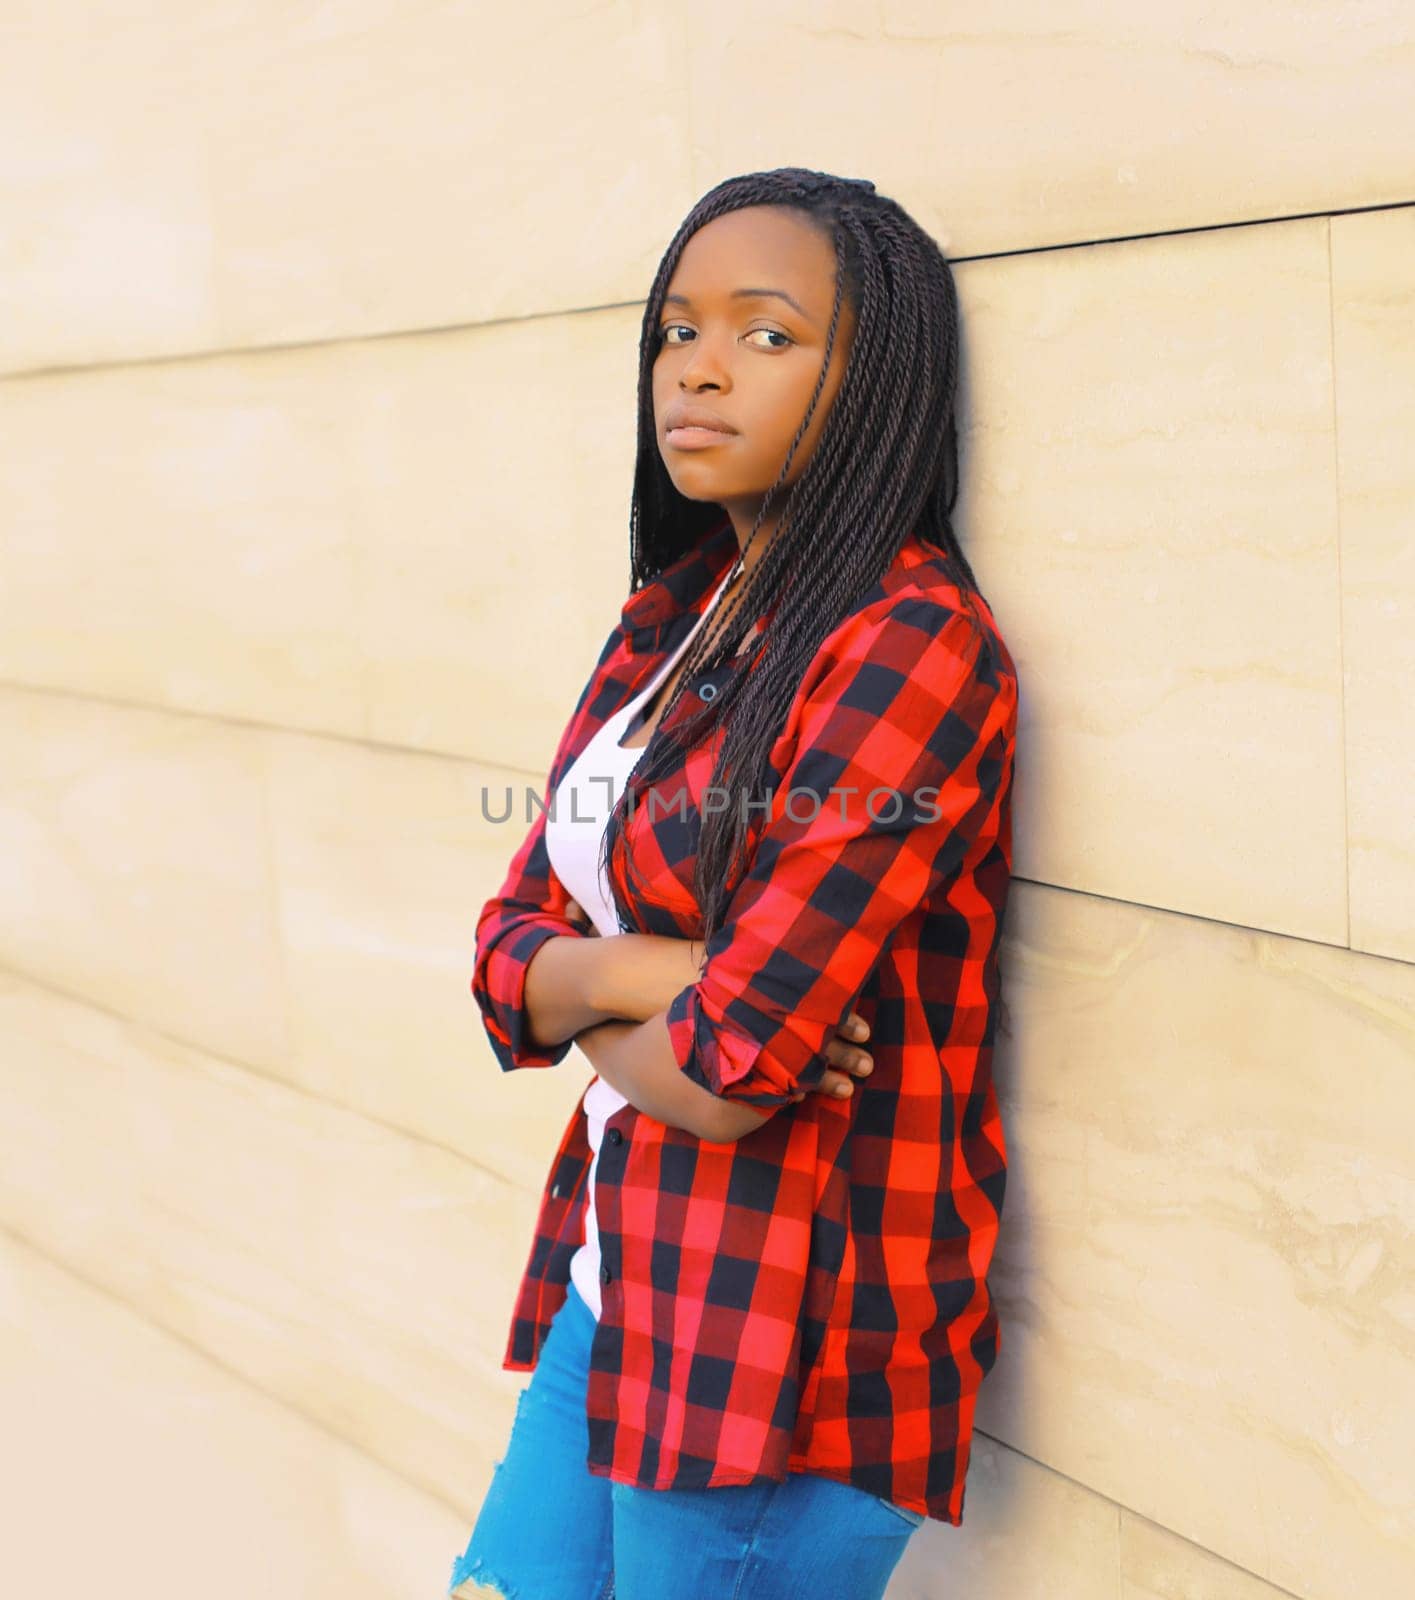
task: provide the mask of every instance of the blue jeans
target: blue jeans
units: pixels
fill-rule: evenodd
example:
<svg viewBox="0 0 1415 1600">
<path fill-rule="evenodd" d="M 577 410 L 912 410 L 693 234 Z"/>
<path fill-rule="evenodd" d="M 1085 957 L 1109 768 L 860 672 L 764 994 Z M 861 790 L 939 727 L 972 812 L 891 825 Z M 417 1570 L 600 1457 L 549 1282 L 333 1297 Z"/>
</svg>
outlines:
<svg viewBox="0 0 1415 1600">
<path fill-rule="evenodd" d="M 700 1489 L 646 1489 L 589 1473 L 586 1390 L 595 1317 L 571 1282 L 567 1300 L 553 1320 L 529 1383 L 520 1396 L 506 1456 L 497 1466 L 466 1550 L 453 1565 L 448 1594 L 502 1594 L 509 1600 L 772 1600 L 879 1600 L 922 1516 L 861 1488 L 813 1474 L 790 1473 L 785 1481 Z"/>
</svg>

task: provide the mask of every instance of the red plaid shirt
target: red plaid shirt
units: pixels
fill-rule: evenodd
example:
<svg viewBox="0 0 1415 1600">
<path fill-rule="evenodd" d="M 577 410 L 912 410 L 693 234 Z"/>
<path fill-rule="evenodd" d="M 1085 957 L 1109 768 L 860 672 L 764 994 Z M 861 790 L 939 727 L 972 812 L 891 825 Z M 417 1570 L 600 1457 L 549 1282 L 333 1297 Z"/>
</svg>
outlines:
<svg viewBox="0 0 1415 1600">
<path fill-rule="evenodd" d="M 595 1179 L 604 1291 L 587 1390 L 591 1473 L 650 1488 L 739 1485 L 803 1470 L 848 1482 L 940 1521 L 961 1524 L 976 1395 L 999 1350 L 999 1326 L 986 1279 L 998 1232 L 1005 1182 L 1005 1143 L 991 1074 L 998 991 L 997 959 L 1011 866 L 1011 793 L 1018 697 L 1016 671 L 987 604 L 975 598 L 984 638 L 971 641 L 959 594 L 933 548 L 911 536 L 887 571 L 824 640 L 800 684 L 772 753 L 772 809 L 750 813 L 755 851 L 698 980 L 681 991 L 667 1011 L 674 1056 L 694 1082 L 762 1111 L 762 1124 L 734 1142 L 708 1142 L 626 1106 L 609 1118 Z M 569 895 L 549 864 L 539 803 L 503 885 L 478 918 L 472 989 L 502 1069 L 555 1066 L 571 1046 L 532 1046 L 522 999 L 527 965 L 546 938 L 591 936 L 564 917 Z M 647 684 L 701 613 L 737 548 L 726 519 L 627 601 L 562 736 L 548 775 L 545 801 L 597 729 Z M 590 1147 L 581 1099 L 552 1158 L 502 1366 L 528 1372 L 567 1292 L 570 1257 L 583 1240 Z M 702 937 L 692 883 L 698 814 L 641 795 L 621 838 L 645 884 L 630 885 L 617 852 L 611 867 L 640 932 Z M 868 1020 L 874 1071 L 846 1098 L 790 1091 L 820 1081 L 826 1044 L 852 1008 Z M 712 748 L 705 740 L 655 786 L 700 795 L 710 780 Z M 719 687 L 743 658 L 692 677 L 689 690 Z"/>
</svg>

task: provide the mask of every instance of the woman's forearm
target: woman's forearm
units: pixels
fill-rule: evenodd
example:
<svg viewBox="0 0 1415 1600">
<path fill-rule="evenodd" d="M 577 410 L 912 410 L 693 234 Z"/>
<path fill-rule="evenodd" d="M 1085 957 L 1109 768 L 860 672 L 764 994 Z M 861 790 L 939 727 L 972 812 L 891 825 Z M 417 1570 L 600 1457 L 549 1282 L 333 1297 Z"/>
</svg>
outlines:
<svg viewBox="0 0 1415 1600">
<path fill-rule="evenodd" d="M 550 1049 L 590 1027 L 618 1015 L 603 1005 L 599 975 L 605 941 L 597 937 L 568 936 L 549 938 L 532 957 L 525 972 L 524 1003 L 530 1033 L 536 1046 Z"/>
<path fill-rule="evenodd" d="M 737 1137 L 742 1131 L 739 1107 L 727 1107 L 723 1101 L 685 1076 L 676 1064 L 668 1034 L 666 1014 L 661 1012 L 642 1023 L 612 1022 L 585 1031 L 578 1042 L 597 1073 L 642 1113 L 711 1142 Z M 724 1129 L 734 1109 L 740 1118 L 730 1133 Z M 763 1119 L 752 1117 L 753 1126 Z"/>
<path fill-rule="evenodd" d="M 629 932 L 606 936 L 552 938 L 546 941 L 532 958 L 526 970 L 524 1001 L 535 1043 L 547 1049 L 602 1021 L 615 1020 L 642 1023 L 666 1009 L 676 993 L 697 978 L 703 952 L 702 942 Z"/>
<path fill-rule="evenodd" d="M 603 946 L 592 974 L 592 1001 L 609 1016 L 633 1022 L 644 1022 L 666 1010 L 676 994 L 699 977 L 704 948 L 701 941 L 625 932 L 597 941 Z"/>
<path fill-rule="evenodd" d="M 686 941 L 626 933 L 605 938 L 553 938 L 545 942 L 528 965 L 525 986 L 526 1008 L 538 1036 L 542 1027 L 552 1036 L 540 1041 L 544 1049 L 573 1036 L 597 1073 L 643 1113 L 711 1142 L 730 1142 L 759 1127 L 772 1113 L 729 1102 L 687 1077 L 677 1062 L 667 1026 L 666 1001 L 693 978 L 703 946 Z"/>
</svg>

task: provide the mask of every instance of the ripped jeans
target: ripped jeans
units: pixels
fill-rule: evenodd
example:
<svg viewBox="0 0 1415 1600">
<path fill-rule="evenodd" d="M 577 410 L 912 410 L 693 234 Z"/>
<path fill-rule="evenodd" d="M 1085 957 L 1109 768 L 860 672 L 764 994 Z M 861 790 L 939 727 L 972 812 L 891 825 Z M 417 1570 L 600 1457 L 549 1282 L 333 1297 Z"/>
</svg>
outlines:
<svg viewBox="0 0 1415 1600">
<path fill-rule="evenodd" d="M 589 1473 L 586 1463 L 589 1445 L 585 1398 L 595 1317 L 571 1282 L 565 1305 L 557 1312 L 518 1406 L 506 1455 L 497 1465 L 466 1550 L 454 1563 L 448 1593 L 456 1598 L 501 1595 L 506 1600 L 765 1600 L 879 1600 L 923 1516 L 861 1488 L 814 1474 L 792 1473 L 783 1481 L 687 1490 L 639 1488 Z"/>
</svg>

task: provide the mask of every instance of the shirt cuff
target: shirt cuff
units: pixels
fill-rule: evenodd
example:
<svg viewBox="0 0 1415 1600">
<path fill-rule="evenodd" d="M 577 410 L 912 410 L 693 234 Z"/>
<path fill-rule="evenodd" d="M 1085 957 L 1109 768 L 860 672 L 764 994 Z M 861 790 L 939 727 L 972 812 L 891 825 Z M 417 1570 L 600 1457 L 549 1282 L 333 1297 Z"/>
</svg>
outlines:
<svg viewBox="0 0 1415 1600">
<path fill-rule="evenodd" d="M 793 1087 L 786 1072 L 771 1059 L 760 1041 L 738 1030 L 724 1020 L 709 1016 L 699 981 L 686 986 L 671 1002 L 666 1013 L 667 1030 L 675 1059 L 686 1077 L 719 1097 L 750 1106 L 773 1108 L 790 1103 Z"/>
<path fill-rule="evenodd" d="M 531 959 L 546 941 L 556 937 L 588 937 L 585 932 L 562 917 L 549 915 L 527 917 L 499 938 L 491 950 L 473 985 L 492 1049 L 503 1071 L 554 1066 L 563 1060 L 574 1043 L 573 1037 L 547 1048 L 532 1043 L 525 1003 L 525 982 Z"/>
</svg>

